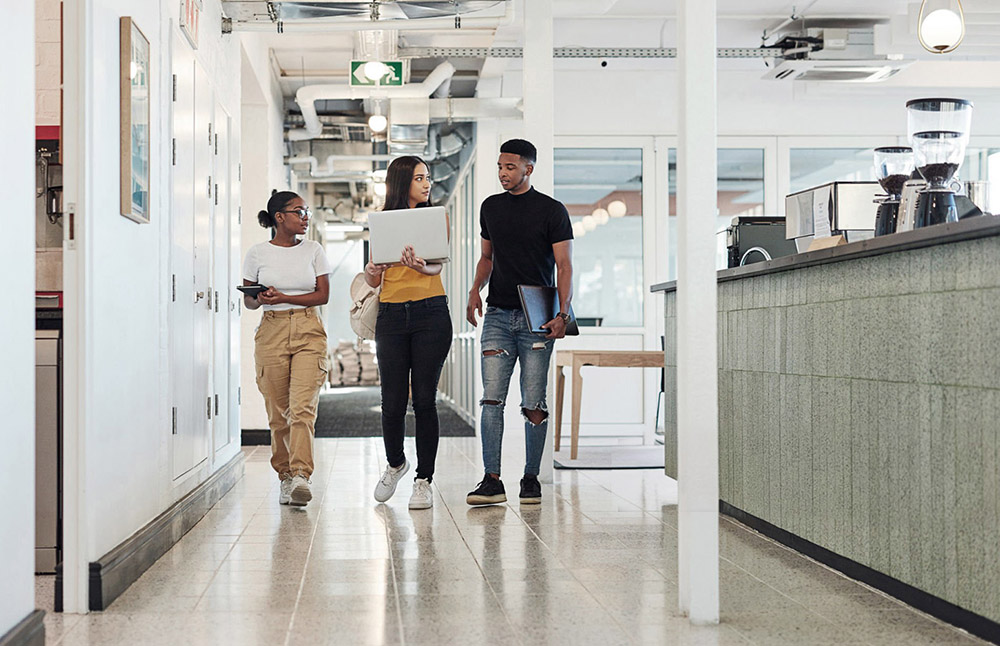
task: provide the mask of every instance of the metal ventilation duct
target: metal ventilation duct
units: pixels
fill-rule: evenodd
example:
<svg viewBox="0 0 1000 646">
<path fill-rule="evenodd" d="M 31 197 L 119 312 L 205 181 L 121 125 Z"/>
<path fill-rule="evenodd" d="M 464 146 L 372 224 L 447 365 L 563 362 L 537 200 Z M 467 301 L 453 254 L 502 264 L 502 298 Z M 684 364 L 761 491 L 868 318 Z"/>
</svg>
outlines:
<svg viewBox="0 0 1000 646">
<path fill-rule="evenodd" d="M 513 18 L 512 0 L 370 0 L 362 2 L 355 0 L 321 0 L 290 2 L 278 2 L 263 0 L 222 0 L 224 15 L 223 32 L 254 30 L 277 27 L 278 31 L 317 27 L 333 30 L 340 28 L 352 30 L 404 28 L 411 29 L 452 27 L 496 27 L 498 19 L 505 25 Z M 502 5 L 506 8 L 502 16 L 486 17 L 477 14 Z"/>
</svg>

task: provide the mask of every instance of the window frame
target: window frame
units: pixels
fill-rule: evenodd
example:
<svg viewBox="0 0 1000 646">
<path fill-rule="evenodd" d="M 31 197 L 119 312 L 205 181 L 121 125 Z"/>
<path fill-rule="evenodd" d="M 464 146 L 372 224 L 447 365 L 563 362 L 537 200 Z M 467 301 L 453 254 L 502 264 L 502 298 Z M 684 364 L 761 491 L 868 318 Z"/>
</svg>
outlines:
<svg viewBox="0 0 1000 646">
<path fill-rule="evenodd" d="M 633 334 L 642 334 L 645 339 L 651 330 L 655 330 L 659 312 L 652 305 L 652 295 L 648 293 L 649 286 L 656 282 L 656 262 L 650 262 L 657 254 L 658 229 L 656 225 L 657 191 L 658 179 L 656 175 L 657 161 L 654 146 L 654 138 L 650 136 L 555 136 L 553 149 L 640 149 L 642 154 L 642 282 L 640 286 L 643 300 L 641 321 L 635 325 L 621 326 L 580 327 L 580 336 L 605 335 L 610 333 Z M 648 345 L 648 338 L 643 344 Z"/>
</svg>

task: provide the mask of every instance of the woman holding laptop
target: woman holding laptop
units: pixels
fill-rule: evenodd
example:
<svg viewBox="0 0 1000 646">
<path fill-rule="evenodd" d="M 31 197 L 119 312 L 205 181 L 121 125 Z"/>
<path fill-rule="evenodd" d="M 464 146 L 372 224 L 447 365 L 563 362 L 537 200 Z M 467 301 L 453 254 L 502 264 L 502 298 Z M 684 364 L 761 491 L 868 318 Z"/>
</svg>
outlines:
<svg viewBox="0 0 1000 646">
<path fill-rule="evenodd" d="M 307 231 L 310 212 L 300 195 L 284 191 L 274 193 L 258 216 L 260 226 L 274 230 L 272 240 L 256 244 L 247 251 L 243 270 L 244 286 L 254 288 L 245 291 L 244 304 L 247 309 L 265 309 L 255 336 L 256 383 L 264 398 L 271 431 L 271 464 L 280 479 L 279 503 L 304 507 L 311 499 L 310 478 L 314 468 L 313 439 L 320 390 L 329 370 L 325 327 L 319 317 L 319 307 L 328 303 L 330 265 L 324 250 L 316 241 L 298 238 Z"/>
<path fill-rule="evenodd" d="M 409 509 L 426 509 L 433 505 L 431 486 L 439 438 L 439 424 L 436 405 L 437 385 L 452 341 L 452 326 L 444 288 L 440 276 L 443 264 L 427 262 L 415 254 L 412 246 L 401 249 L 399 266 L 368 263 L 365 268 L 365 281 L 372 287 L 381 287 L 375 337 L 381 385 L 383 437 L 386 451 L 387 467 L 375 487 L 374 496 L 378 502 L 385 502 L 394 494 L 397 484 L 410 467 L 404 453 L 405 414 L 411 390 L 416 424 L 417 467 L 413 490 L 409 503 Z M 430 206 L 431 181 L 427 164 L 415 155 L 394 159 L 387 170 L 385 210 L 412 209 Z"/>
</svg>

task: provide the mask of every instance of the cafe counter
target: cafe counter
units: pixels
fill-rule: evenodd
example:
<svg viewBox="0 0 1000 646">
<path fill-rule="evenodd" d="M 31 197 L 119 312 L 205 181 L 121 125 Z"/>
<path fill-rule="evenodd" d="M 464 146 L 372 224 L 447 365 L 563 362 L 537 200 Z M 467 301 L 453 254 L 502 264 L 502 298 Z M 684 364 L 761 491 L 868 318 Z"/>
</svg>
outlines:
<svg viewBox="0 0 1000 646">
<path fill-rule="evenodd" d="M 720 506 L 723 512 L 839 570 L 984 637 L 1000 639 L 1000 218 L 979 217 L 720 271 L 718 277 Z M 676 283 L 654 285 L 665 301 L 665 443 L 667 475 L 676 477 Z"/>
</svg>

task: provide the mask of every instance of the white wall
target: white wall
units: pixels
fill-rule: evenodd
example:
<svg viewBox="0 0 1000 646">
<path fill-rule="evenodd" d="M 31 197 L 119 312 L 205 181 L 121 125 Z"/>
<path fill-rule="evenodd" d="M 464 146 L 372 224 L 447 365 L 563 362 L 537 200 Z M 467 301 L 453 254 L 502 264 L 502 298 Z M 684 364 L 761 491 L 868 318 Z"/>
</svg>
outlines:
<svg viewBox="0 0 1000 646">
<path fill-rule="evenodd" d="M 250 246 L 269 239 L 269 231 L 259 226 L 256 213 L 265 208 L 272 189 L 284 190 L 288 187 L 283 162 L 284 152 L 282 99 L 279 85 L 270 65 L 267 48 L 257 34 L 242 34 L 242 97 L 243 104 L 242 127 L 242 226 L 240 269 L 242 273 L 242 260 Z M 244 308 L 241 315 L 241 429 L 268 429 L 268 423 L 264 402 L 256 385 L 254 357 L 254 333 L 260 321 L 261 310 L 251 311 Z"/>
<path fill-rule="evenodd" d="M 67 482 L 67 487 L 79 486 L 86 496 L 82 504 L 84 522 L 81 559 L 93 561 L 124 540 L 205 479 L 240 449 L 235 443 L 181 483 L 172 481 L 168 345 L 168 317 L 170 298 L 170 152 L 171 22 L 179 13 L 179 0 L 140 4 L 126 0 L 87 0 L 78 51 L 66 53 L 86 60 L 84 89 L 78 107 L 84 160 L 80 185 L 68 199 L 80 199 L 78 252 L 83 256 L 66 272 L 77 272 L 80 289 L 79 393 L 82 413 L 68 422 L 80 436 L 83 459 L 81 482 Z M 119 90 L 119 17 L 130 15 L 151 43 L 151 224 L 139 225 L 119 215 Z M 195 54 L 208 73 L 218 98 L 238 125 L 240 110 L 239 51 L 236 37 L 221 35 L 219 0 L 206 0 L 200 30 L 200 47 Z"/>
<path fill-rule="evenodd" d="M 0 272 L 5 276 L 4 303 L 0 321 L 0 335 L 5 341 L 3 369 L 0 373 L 0 410 L 4 410 L 4 449 L 0 454 L 0 490 L 5 492 L 0 500 L 0 637 L 29 615 L 34 609 L 33 565 L 34 561 L 34 439 L 35 432 L 34 387 L 34 236 L 11 235 L 0 258 Z M 21 98 L 7 102 L 0 124 L 0 177 L 4 178 L 6 211 L 11 214 L 34 212 L 34 66 L 31 57 L 8 56 L 0 68 L 0 85 L 9 96 Z M 7 53 L 32 51 L 34 46 L 34 1 L 28 0 L 6 7 L 5 20 L 20 27 L 8 30 L 4 43 Z"/>
</svg>

